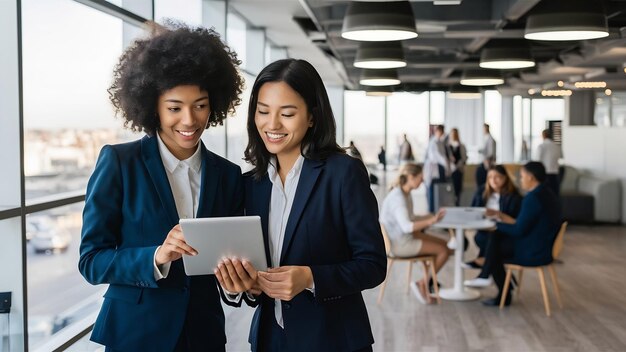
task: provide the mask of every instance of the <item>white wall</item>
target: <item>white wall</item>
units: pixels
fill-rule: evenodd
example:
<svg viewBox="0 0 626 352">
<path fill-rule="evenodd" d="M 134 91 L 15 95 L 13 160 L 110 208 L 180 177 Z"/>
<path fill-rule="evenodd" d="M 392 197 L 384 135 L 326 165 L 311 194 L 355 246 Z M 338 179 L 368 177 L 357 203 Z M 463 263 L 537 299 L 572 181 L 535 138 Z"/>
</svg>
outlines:
<svg viewBox="0 0 626 352">
<path fill-rule="evenodd" d="M 626 128 L 610 128 L 591 126 L 564 126 L 563 133 L 563 150 L 565 163 L 581 169 L 588 170 L 597 174 L 620 178 L 622 182 L 622 223 L 626 224 Z"/>
</svg>

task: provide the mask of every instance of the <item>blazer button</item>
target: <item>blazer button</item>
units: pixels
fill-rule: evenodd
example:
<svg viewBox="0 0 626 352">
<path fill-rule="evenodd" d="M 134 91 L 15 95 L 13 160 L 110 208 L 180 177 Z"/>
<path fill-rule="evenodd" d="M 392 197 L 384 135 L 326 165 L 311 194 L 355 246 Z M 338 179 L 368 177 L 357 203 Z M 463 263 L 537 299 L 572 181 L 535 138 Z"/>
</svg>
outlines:
<svg viewBox="0 0 626 352">
<path fill-rule="evenodd" d="M 283 303 L 283 307 L 286 309 L 290 309 L 291 308 L 291 304 L 289 303 Z"/>
</svg>

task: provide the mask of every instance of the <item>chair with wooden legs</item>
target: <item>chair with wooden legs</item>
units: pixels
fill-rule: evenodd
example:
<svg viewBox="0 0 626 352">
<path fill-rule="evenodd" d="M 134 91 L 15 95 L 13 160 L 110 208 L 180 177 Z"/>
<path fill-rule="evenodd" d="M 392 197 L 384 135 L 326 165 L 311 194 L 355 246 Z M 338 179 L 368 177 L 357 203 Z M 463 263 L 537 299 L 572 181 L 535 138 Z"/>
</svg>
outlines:
<svg viewBox="0 0 626 352">
<path fill-rule="evenodd" d="M 516 297 L 519 297 L 524 269 L 535 269 L 537 272 L 539 277 L 546 315 L 549 317 L 551 316 L 550 304 L 547 289 L 546 282 L 543 269 L 546 268 L 550 274 L 554 289 L 554 291 L 559 307 L 563 307 L 555 269 L 553 265 L 554 261 L 559 257 L 563 247 L 564 236 L 568 223 L 563 221 L 553 245 L 552 254 L 553 258 L 553 262 L 547 265 L 541 266 L 524 266 L 513 264 L 507 264 L 506 267 L 507 271 L 502 295 L 500 303 L 500 310 L 504 307 L 505 302 L 508 292 L 513 270 L 518 270 L 518 281 Z"/>
<path fill-rule="evenodd" d="M 406 291 L 408 294 L 411 281 L 413 264 L 416 262 L 421 262 L 424 267 L 424 277 L 423 279 L 426 287 L 428 287 L 428 269 L 430 267 L 434 284 L 435 296 L 438 304 L 440 304 L 441 300 L 439 296 L 439 290 L 436 271 L 435 270 L 435 257 L 431 255 L 419 255 L 404 257 L 395 256 L 391 251 L 391 243 L 385 229 L 381 223 L 381 229 L 385 245 L 387 258 L 387 276 L 382 284 L 377 303 L 380 304 L 383 298 L 387 282 L 394 262 L 399 261 L 404 261 L 408 262 L 407 282 Z"/>
</svg>

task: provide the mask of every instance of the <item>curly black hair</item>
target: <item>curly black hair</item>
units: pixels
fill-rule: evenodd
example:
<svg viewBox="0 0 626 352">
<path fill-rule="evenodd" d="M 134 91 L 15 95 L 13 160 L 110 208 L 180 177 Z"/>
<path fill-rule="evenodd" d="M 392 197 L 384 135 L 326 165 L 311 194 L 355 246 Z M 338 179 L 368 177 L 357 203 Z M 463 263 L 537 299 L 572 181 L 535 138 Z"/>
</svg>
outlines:
<svg viewBox="0 0 626 352">
<path fill-rule="evenodd" d="M 211 111 L 207 127 L 222 124 L 224 119 L 241 103 L 240 96 L 244 83 L 236 68 L 241 63 L 233 51 L 221 41 L 219 34 L 212 29 L 200 27 L 193 28 L 183 24 L 169 21 L 162 27 L 154 27 L 150 37 L 136 40 L 122 55 L 114 70 L 112 85 L 108 90 L 111 101 L 115 108 L 116 115 L 123 117 L 125 127 L 137 132 L 144 131 L 152 136 L 161 126 L 157 113 L 158 98 L 165 91 L 181 85 L 196 85 L 208 92 Z"/>
</svg>

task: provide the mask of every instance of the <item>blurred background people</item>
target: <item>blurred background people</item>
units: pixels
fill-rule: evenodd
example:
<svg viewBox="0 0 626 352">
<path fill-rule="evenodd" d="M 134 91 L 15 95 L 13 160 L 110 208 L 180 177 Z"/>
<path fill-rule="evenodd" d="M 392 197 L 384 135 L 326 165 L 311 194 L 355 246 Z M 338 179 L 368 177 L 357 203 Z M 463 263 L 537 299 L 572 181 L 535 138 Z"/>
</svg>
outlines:
<svg viewBox="0 0 626 352">
<path fill-rule="evenodd" d="M 482 156 L 482 163 L 478 165 L 475 176 L 476 178 L 476 183 L 477 187 L 481 187 L 485 184 L 487 175 L 487 170 L 495 163 L 496 159 L 496 142 L 490 133 L 490 128 L 488 124 L 484 124 L 483 127 L 483 144 L 479 152 Z"/>
<path fill-rule="evenodd" d="M 471 206 L 476 207 L 484 207 L 493 211 L 498 211 L 513 218 L 517 217 L 521 206 L 522 197 L 505 168 L 501 165 L 496 165 L 489 170 L 485 186 L 478 189 L 475 195 Z M 490 277 L 490 273 L 482 268 L 488 238 L 494 234 L 481 230 L 475 234 L 474 240 L 479 249 L 479 253 L 476 259 L 463 264 L 465 268 L 481 268 L 481 271 L 475 279 L 465 281 L 465 286 L 476 287 L 484 287 L 488 286 L 493 282 Z M 504 237 L 502 241 L 513 241 L 508 237 Z"/>
<path fill-rule="evenodd" d="M 435 215 L 430 214 L 417 217 L 414 213 L 411 191 L 419 188 L 423 181 L 422 166 L 412 163 L 407 163 L 401 167 L 398 178 L 385 198 L 381 207 L 380 220 L 388 235 L 391 243 L 391 251 L 395 256 L 435 255 L 435 271 L 438 272 L 448 259 L 449 252 L 444 240 L 424 233 L 425 229 L 441 220 L 444 214 L 441 210 Z M 411 287 L 418 301 L 424 304 L 430 303 L 430 293 L 434 283 L 431 277 L 428 287 L 421 281 L 411 283 Z"/>
<path fill-rule="evenodd" d="M 538 159 L 544 166 L 546 170 L 546 186 L 553 191 L 555 195 L 559 196 L 560 192 L 559 162 L 559 161 L 563 156 L 561 146 L 555 143 L 552 139 L 551 131 L 548 129 L 544 129 L 542 133 L 543 142 L 538 147 Z"/>
<path fill-rule="evenodd" d="M 401 165 L 404 163 L 409 162 L 414 160 L 414 157 L 411 144 L 409 142 L 406 134 L 403 134 L 403 141 L 400 146 L 399 150 L 399 164 Z"/>
<path fill-rule="evenodd" d="M 446 182 L 447 178 L 450 174 L 450 162 L 447 156 L 446 147 L 444 140 L 444 125 L 437 125 L 435 128 L 434 133 L 428 144 L 424 165 L 424 182 L 427 186 L 428 208 L 430 213 L 435 213 L 435 194 L 434 190 L 436 184 Z"/>
<path fill-rule="evenodd" d="M 453 128 L 450 132 L 448 140 L 449 155 L 450 159 L 451 175 L 456 200 L 454 205 L 459 206 L 460 202 L 460 197 L 463 186 L 463 179 L 465 166 L 467 159 L 467 153 L 465 145 L 460 140 L 459 133 L 457 128 Z"/>
</svg>

